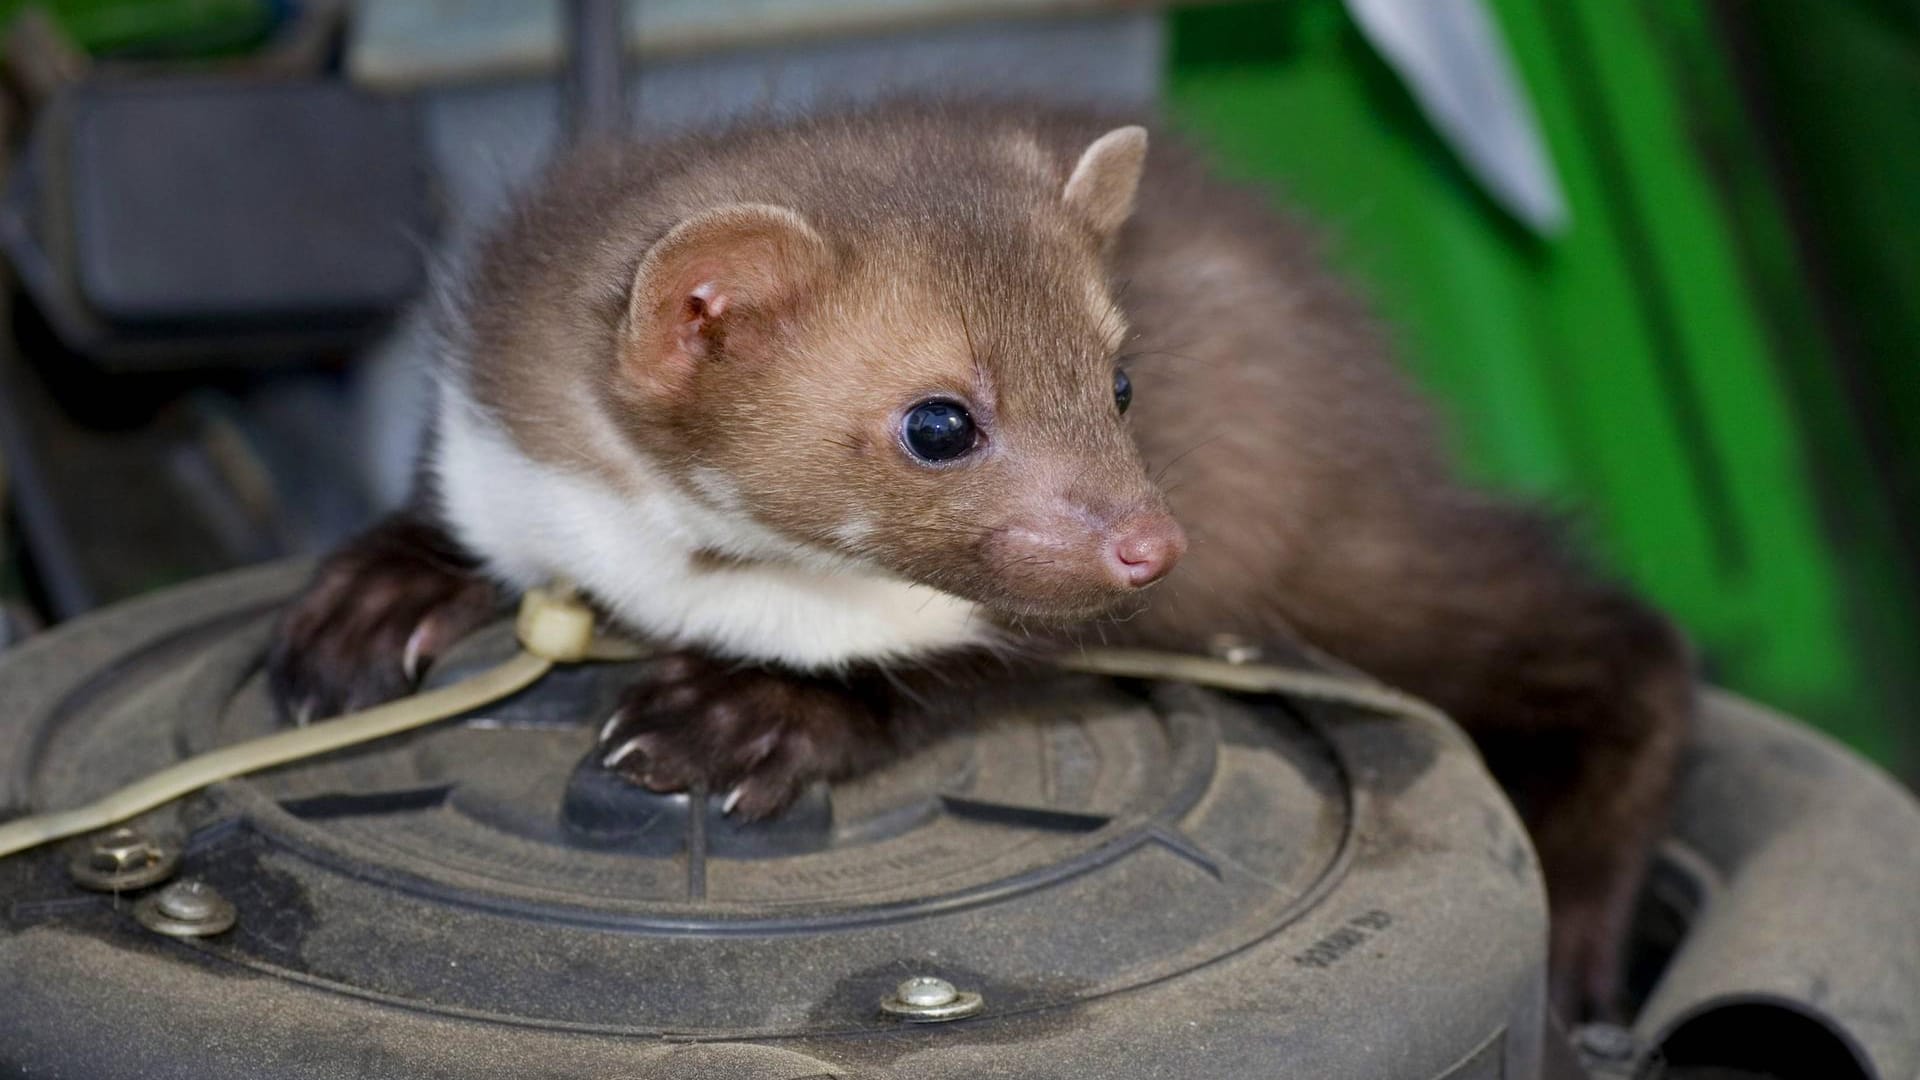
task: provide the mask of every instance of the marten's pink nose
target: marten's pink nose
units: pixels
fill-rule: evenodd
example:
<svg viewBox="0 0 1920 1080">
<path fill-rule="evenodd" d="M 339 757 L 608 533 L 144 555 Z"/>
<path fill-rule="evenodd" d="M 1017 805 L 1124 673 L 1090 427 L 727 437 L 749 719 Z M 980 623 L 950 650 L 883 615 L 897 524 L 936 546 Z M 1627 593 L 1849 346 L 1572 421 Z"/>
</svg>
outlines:
<svg viewBox="0 0 1920 1080">
<path fill-rule="evenodd" d="M 1178 523 L 1163 512 L 1128 519 L 1117 531 L 1109 547 L 1109 569 L 1120 584 L 1134 588 L 1145 587 L 1164 577 L 1174 566 L 1186 549 L 1186 536 Z"/>
</svg>

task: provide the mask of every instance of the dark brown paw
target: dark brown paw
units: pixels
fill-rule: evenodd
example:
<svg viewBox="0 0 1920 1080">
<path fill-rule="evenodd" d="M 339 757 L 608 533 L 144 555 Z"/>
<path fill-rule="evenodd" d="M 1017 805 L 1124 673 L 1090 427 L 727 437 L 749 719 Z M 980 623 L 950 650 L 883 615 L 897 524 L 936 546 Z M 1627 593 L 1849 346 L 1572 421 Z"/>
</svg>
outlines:
<svg viewBox="0 0 1920 1080">
<path fill-rule="evenodd" d="M 598 732 L 602 765 L 651 790 L 669 792 L 699 787 L 723 793 L 726 813 L 749 821 L 767 817 L 786 807 L 813 782 L 846 776 L 885 755 L 889 742 L 878 704 L 838 682 L 753 667 L 739 667 L 693 654 L 675 654 L 654 664 Z"/>
<path fill-rule="evenodd" d="M 393 518 L 353 541 L 324 561 L 312 583 L 292 604 L 277 627 L 268 660 L 269 685 L 284 715 L 298 724 L 364 708 L 408 694 L 432 661 L 454 642 L 488 620 L 495 612 L 496 592 L 464 554 L 437 527 L 410 517 Z"/>
</svg>

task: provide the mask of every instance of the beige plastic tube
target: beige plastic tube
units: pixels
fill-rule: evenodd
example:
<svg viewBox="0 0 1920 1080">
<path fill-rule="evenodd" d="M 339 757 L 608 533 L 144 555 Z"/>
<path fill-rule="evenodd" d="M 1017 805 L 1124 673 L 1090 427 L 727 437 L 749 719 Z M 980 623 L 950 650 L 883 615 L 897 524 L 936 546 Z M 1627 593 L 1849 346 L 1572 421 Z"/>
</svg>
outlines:
<svg viewBox="0 0 1920 1080">
<path fill-rule="evenodd" d="M 352 714 L 217 749 L 180 762 L 82 807 L 27 817 L 0 825 L 0 858 L 47 843 L 107 828 L 217 782 L 424 726 L 501 699 L 536 682 L 558 663 L 642 659 L 645 647 L 594 632 L 594 613 L 565 585 L 528 591 L 517 617 L 516 632 L 523 651 L 511 659 L 457 683 Z M 1084 673 L 1185 682 L 1245 693 L 1280 693 L 1419 719 L 1452 730 L 1438 711 L 1416 698 L 1352 676 L 1143 650 L 1089 649 L 1058 659 L 1059 667 Z"/>
<path fill-rule="evenodd" d="M 180 762 L 82 807 L 42 814 L 0 824 L 0 858 L 47 843 L 111 826 L 217 782 L 417 728 L 501 699 L 534 683 L 559 662 L 635 659 L 645 654 L 637 647 L 613 638 L 595 637 L 593 612 L 565 586 L 550 590 L 529 590 L 522 603 L 515 627 L 523 652 L 504 662 L 457 683 L 352 714 L 213 750 Z"/>
</svg>

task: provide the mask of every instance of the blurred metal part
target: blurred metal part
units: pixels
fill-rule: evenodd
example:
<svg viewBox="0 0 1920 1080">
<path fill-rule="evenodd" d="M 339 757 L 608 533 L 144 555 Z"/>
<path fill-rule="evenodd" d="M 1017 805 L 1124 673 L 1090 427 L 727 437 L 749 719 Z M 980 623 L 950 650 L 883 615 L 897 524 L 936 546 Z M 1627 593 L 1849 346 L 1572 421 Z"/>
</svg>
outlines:
<svg viewBox="0 0 1920 1080">
<path fill-rule="evenodd" d="M 1713 1029 L 1705 1042 L 1756 1044 L 1755 1023 L 1799 1023 L 1808 1035 L 1798 1043 L 1811 1048 L 1815 1036 L 1830 1040 L 1838 1056 L 1851 1057 L 1857 1070 L 1789 1071 L 1785 1075 L 1910 1077 L 1920 1075 L 1920 1048 L 1913 1006 L 1920 1001 L 1920 931 L 1916 930 L 1914 898 L 1920 894 L 1920 801 L 1891 777 L 1853 757 L 1832 740 L 1771 711 L 1711 690 L 1704 697 L 1673 813 L 1673 844 L 1689 848 L 1726 886 L 1713 889 L 1634 1024 L 1640 1054 L 1667 1053 L 1691 1032 Z M 1720 1060 L 1724 1045 L 1708 1048 Z"/>
<path fill-rule="evenodd" d="M 566 0 L 567 64 L 566 78 L 568 125 L 573 140 L 622 131 L 626 125 L 624 62 L 624 14 L 622 0 Z"/>
<path fill-rule="evenodd" d="M 28 149 L 9 172 L 0 209 L 0 245 L 38 308 L 66 347 L 116 371 L 199 368 L 217 361 L 310 358 L 357 346 L 385 327 L 425 281 L 422 241 L 436 232 L 435 206 L 412 103 L 360 93 L 334 80 L 89 79 L 59 93 L 37 118 Z"/>
<path fill-rule="evenodd" d="M 629 6 L 626 99 L 629 118 L 647 135 L 712 128 L 737 118 L 858 103 L 891 93 L 1015 96 L 1116 109 L 1150 109 L 1160 98 L 1167 45 L 1166 21 L 1151 5 L 1046 18 L 960 19 L 922 26 L 898 17 L 887 34 L 833 36 L 823 23 L 775 43 L 693 38 L 668 53 L 633 48 L 635 22 L 656 18 L 650 3 L 637 20 Z M 427 148 L 459 232 L 490 222 L 564 142 L 566 105 L 558 74 L 562 28 L 557 6 L 490 4 L 480 0 L 383 0 L 357 6 L 348 41 L 347 68 L 356 83 L 381 93 L 415 90 Z M 708 4 L 721 19 L 734 5 Z M 456 259 L 463 236 L 456 236 L 450 252 Z"/>
<path fill-rule="evenodd" d="M 1344 0 L 1351 16 L 1386 62 L 1400 75 L 1422 111 L 1492 198 L 1521 222 L 1543 236 L 1554 236 L 1568 228 L 1569 216 L 1565 195 L 1529 97 L 1485 0 Z"/>
<path fill-rule="evenodd" d="M 35 579 L 51 619 L 58 621 L 81 613 L 96 605 L 97 597 L 84 572 L 68 526 L 58 510 L 53 490 L 40 466 L 32 438 L 16 406 L 22 401 L 17 386 L 24 376 L 11 356 L 0 355 L 0 457 L 7 462 L 10 509 L 21 535 L 19 543 L 31 561 Z"/>
<path fill-rule="evenodd" d="M 0 651 L 9 648 L 26 640 L 39 630 L 39 619 L 23 605 L 6 601 L 0 601 Z"/>
<path fill-rule="evenodd" d="M 1171 0 L 624 0 L 623 46 L 626 57 L 673 59 L 734 51 L 795 49 L 826 42 L 941 33 L 956 26 L 991 23 L 1000 29 L 1136 16 L 1159 20 L 1156 9 L 1174 6 Z M 567 64 L 568 17 L 557 4 L 494 0 L 354 0 L 346 62 L 349 76 L 358 83 L 392 93 L 456 83 L 550 77 Z"/>
<path fill-rule="evenodd" d="M 8 79 L 30 106 L 37 107 L 66 87 L 85 78 L 89 65 L 89 58 L 52 16 L 38 6 L 27 6 L 11 19 L 0 46 Z"/>
</svg>

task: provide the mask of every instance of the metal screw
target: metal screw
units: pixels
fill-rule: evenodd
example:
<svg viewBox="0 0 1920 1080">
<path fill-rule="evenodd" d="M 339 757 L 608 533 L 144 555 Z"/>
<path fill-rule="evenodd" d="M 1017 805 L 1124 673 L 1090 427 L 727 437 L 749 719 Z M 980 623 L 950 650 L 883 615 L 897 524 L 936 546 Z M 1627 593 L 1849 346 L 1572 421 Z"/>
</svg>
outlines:
<svg viewBox="0 0 1920 1080">
<path fill-rule="evenodd" d="M 1629 1061 L 1636 1051 L 1636 1041 L 1632 1033 L 1625 1028 L 1614 1024 L 1593 1023 L 1584 1025 L 1577 1029 L 1574 1040 L 1579 1050 L 1593 1063 L 1615 1063 Z"/>
<path fill-rule="evenodd" d="M 931 976 L 915 976 L 900 983 L 893 996 L 882 1001 L 879 1007 L 884 1014 L 910 1022 L 937 1022 L 961 1019 L 978 1013 L 984 1008 L 984 999 L 980 994 L 960 991 L 946 980 Z"/>
<path fill-rule="evenodd" d="M 1240 665 L 1258 662 L 1262 659 L 1263 650 L 1259 644 L 1250 639 L 1231 633 L 1218 633 L 1209 638 L 1208 651 L 1216 658 L 1231 664 Z"/>
<path fill-rule="evenodd" d="M 188 882 L 161 892 L 156 899 L 157 910 L 170 918 L 186 921 L 206 922 L 215 914 L 221 901 L 217 894 L 198 882 Z"/>
<path fill-rule="evenodd" d="M 237 913 L 235 907 L 209 885 L 197 880 L 174 882 L 150 897 L 144 898 L 135 905 L 134 916 L 146 928 L 166 935 L 186 938 L 212 936 L 226 931 L 235 924 Z"/>
<path fill-rule="evenodd" d="M 949 1004 L 958 997 L 958 991 L 952 984 L 934 977 L 918 976 L 901 983 L 896 992 L 896 997 L 905 1004 L 921 1007 L 935 1007 Z"/>
<path fill-rule="evenodd" d="M 91 890 L 116 893 L 144 888 L 171 878 L 177 868 L 180 853 L 177 847 L 150 839 L 135 829 L 121 827 L 95 837 L 89 847 L 77 854 L 69 864 L 70 877 L 77 885 Z"/>
</svg>

